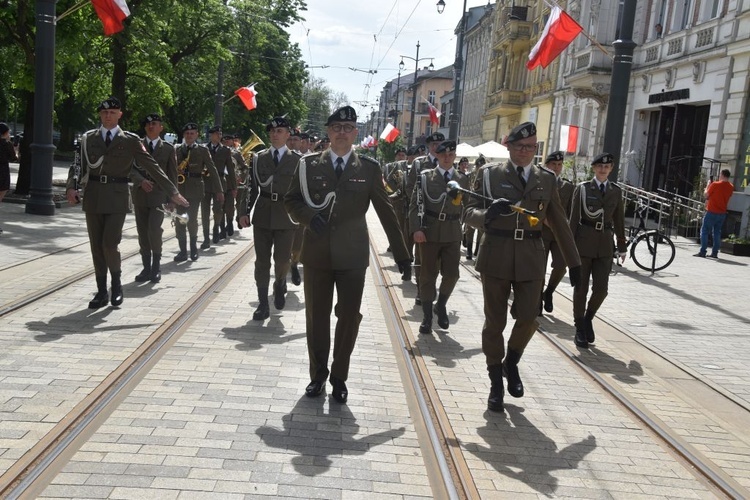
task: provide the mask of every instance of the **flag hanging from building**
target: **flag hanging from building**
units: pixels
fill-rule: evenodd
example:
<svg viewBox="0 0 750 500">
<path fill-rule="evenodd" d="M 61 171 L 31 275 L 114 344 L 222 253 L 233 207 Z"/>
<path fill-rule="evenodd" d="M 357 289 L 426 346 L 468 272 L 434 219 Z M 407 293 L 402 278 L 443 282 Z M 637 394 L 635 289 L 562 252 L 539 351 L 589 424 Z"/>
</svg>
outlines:
<svg viewBox="0 0 750 500">
<path fill-rule="evenodd" d="M 97 15 L 101 20 L 104 30 L 105 36 L 110 36 L 124 30 L 123 21 L 131 14 L 125 0 L 91 0 L 93 6 Z"/>
<path fill-rule="evenodd" d="M 254 88 L 254 84 L 250 86 L 241 88 L 236 90 L 235 93 L 246 107 L 249 112 L 257 107 L 257 101 L 256 97 L 258 93 Z"/>
<path fill-rule="evenodd" d="M 540 38 L 529 54 L 529 60 L 526 65 L 529 70 L 533 69 L 540 64 L 544 69 L 570 44 L 583 29 L 577 22 L 558 6 L 556 4 L 552 9 L 551 13 Z"/>
<path fill-rule="evenodd" d="M 400 133 L 399 129 L 398 129 L 389 122 L 384 129 L 380 136 L 381 139 L 386 141 L 386 142 L 390 143 L 396 140 Z"/>
<path fill-rule="evenodd" d="M 567 125 L 561 125 L 560 143 L 559 148 L 567 153 L 571 153 L 575 154 L 577 151 L 578 137 L 579 127 L 575 126 Z"/>
<path fill-rule="evenodd" d="M 430 122 L 435 123 L 433 124 L 439 125 L 439 119 L 441 115 L 441 113 L 433 104 L 428 101 L 427 102 L 429 108 Z"/>
</svg>

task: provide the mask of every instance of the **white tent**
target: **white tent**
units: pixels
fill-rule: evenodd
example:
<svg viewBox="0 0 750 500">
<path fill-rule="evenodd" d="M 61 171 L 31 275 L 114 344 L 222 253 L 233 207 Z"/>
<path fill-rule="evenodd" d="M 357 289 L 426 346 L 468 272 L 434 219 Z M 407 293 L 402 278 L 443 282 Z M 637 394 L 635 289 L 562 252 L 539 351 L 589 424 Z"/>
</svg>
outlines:
<svg viewBox="0 0 750 500">
<path fill-rule="evenodd" d="M 479 153 L 476 148 L 472 146 L 467 143 L 459 143 L 457 147 L 456 153 L 458 157 L 478 157 Z"/>
<path fill-rule="evenodd" d="M 508 149 L 504 146 L 494 141 L 490 141 L 475 147 L 475 150 L 483 155 L 489 159 L 509 159 L 509 154 Z"/>
</svg>

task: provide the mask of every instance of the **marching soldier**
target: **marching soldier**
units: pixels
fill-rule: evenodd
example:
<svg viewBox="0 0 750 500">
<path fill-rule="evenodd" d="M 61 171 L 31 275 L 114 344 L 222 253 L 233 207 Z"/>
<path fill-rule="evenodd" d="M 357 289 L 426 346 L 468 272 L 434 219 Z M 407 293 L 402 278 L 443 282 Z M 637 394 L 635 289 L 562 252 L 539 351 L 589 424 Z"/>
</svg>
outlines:
<svg viewBox="0 0 750 500">
<path fill-rule="evenodd" d="M 297 224 L 291 220 L 283 203 L 283 196 L 288 190 L 301 156 L 296 152 L 289 150 L 286 145 L 292 127 L 285 117 L 275 117 L 266 126 L 272 146 L 253 156 L 253 165 L 251 171 L 253 178 L 253 188 L 249 195 L 247 206 L 241 209 L 239 223 L 242 228 L 250 226 L 250 213 L 255 205 L 252 221 L 256 253 L 255 278 L 259 299 L 259 305 L 253 315 L 253 320 L 260 321 L 267 319 L 270 315 L 268 295 L 272 254 L 274 261 L 274 271 L 275 279 L 273 285 L 274 305 L 277 310 L 282 310 L 285 305 L 285 296 L 287 291 L 286 278 L 290 265 L 292 244 Z"/>
<path fill-rule="evenodd" d="M 208 150 L 205 146 L 196 143 L 198 135 L 198 125 L 191 122 L 183 126 L 183 143 L 176 148 L 178 171 L 178 180 L 180 192 L 190 201 L 190 208 L 187 212 L 188 216 L 187 230 L 190 237 L 190 258 L 194 261 L 198 259 L 197 237 L 198 225 L 198 210 L 204 198 L 205 183 L 210 185 L 212 192 L 216 192 L 220 203 L 224 202 L 224 197 L 219 177 Z M 176 224 L 175 229 L 180 250 L 173 260 L 176 262 L 182 262 L 188 259 L 185 225 Z M 204 236 L 208 239 L 208 229 L 204 222 Z M 178 214 L 186 211 L 178 210 Z"/>
<path fill-rule="evenodd" d="M 482 230 L 475 230 L 471 225 L 464 221 L 464 231 L 463 246 L 467 249 L 466 259 L 470 260 L 478 254 L 479 245 L 483 232 Z M 469 176 L 470 180 L 470 185 L 473 186 L 476 184 L 476 180 L 481 168 L 486 164 L 486 159 L 482 154 L 474 161 L 474 168 Z M 474 245 L 475 234 L 476 232 L 476 245 Z"/>
<path fill-rule="evenodd" d="M 588 348 L 589 344 L 595 342 L 595 334 L 593 328 L 593 319 L 608 293 L 608 281 L 613 259 L 614 246 L 612 237 L 616 238 L 618 256 L 623 262 L 626 256 L 626 240 L 624 234 L 624 206 L 621 188 L 607 179 L 613 168 L 613 154 L 603 153 L 594 158 L 592 165 L 595 175 L 594 179 L 578 184 L 572 196 L 572 205 L 570 215 L 570 224 L 581 259 L 581 284 L 574 290 L 574 320 L 576 328 L 574 343 L 581 348 Z M 592 282 L 592 292 L 587 306 L 586 302 L 590 277 Z"/>
<path fill-rule="evenodd" d="M 226 147 L 230 149 L 235 169 L 236 195 L 228 203 L 225 195 L 224 211 L 226 235 L 231 237 L 234 233 L 234 227 L 235 205 L 239 208 L 240 198 L 240 190 L 244 188 L 244 184 L 247 172 L 247 166 L 240 151 L 235 145 L 235 134 L 224 134 L 222 137 L 222 144 Z"/>
<path fill-rule="evenodd" d="M 337 110 L 328 118 L 326 125 L 332 146 L 322 153 L 306 155 L 300 161 L 290 188 L 285 197 L 285 204 L 291 216 L 305 226 L 302 259 L 305 269 L 306 328 L 311 381 L 305 390 L 307 396 L 316 397 L 322 393 L 328 376 L 333 387 L 332 397 L 340 403 L 345 403 L 348 397 L 347 380 L 350 361 L 362 317 L 359 313 L 369 259 L 369 240 L 366 217 L 371 201 L 386 232 L 395 259 L 402 270 L 409 265 L 408 254 L 384 186 L 381 169 L 377 162 L 352 151 L 352 146 L 357 137 L 356 114 L 352 107 L 346 106 Z M 336 315 L 338 319 L 335 329 L 333 360 L 329 372 L 328 363 L 331 340 L 330 321 L 334 289 L 337 293 Z"/>
<path fill-rule="evenodd" d="M 162 251 L 162 241 L 164 212 L 160 210 L 163 204 L 168 202 L 168 195 L 154 182 L 153 178 L 137 164 L 131 171 L 131 180 L 133 184 L 131 190 L 143 269 L 135 278 L 136 283 L 150 281 L 154 283 L 159 283 L 161 278 L 160 267 L 160 262 Z M 161 139 L 160 134 L 163 129 L 161 116 L 154 113 L 146 116 L 144 120 L 144 126 L 146 134 L 143 143 L 149 153 L 156 161 L 173 184 L 177 186 L 177 165 L 174 147 Z"/>
<path fill-rule="evenodd" d="M 302 132 L 300 135 L 300 154 L 304 155 L 312 152 L 310 148 L 310 135 L 306 132 Z"/>
<path fill-rule="evenodd" d="M 230 149 L 221 144 L 222 131 L 220 126 L 217 125 L 209 129 L 209 140 L 208 149 L 219 178 L 221 186 L 221 192 L 212 191 L 210 184 L 206 184 L 202 208 L 202 222 L 205 239 L 200 249 L 210 248 L 210 242 L 208 238 L 208 231 L 211 213 L 210 206 L 213 200 L 213 214 L 214 218 L 213 231 L 213 243 L 217 243 L 222 239 L 226 239 L 226 228 L 224 218 L 226 208 L 233 212 L 233 204 L 237 194 L 237 187 L 234 161 Z M 218 201 L 218 195 L 215 199 L 214 194 L 222 194 L 222 201 Z"/>
<path fill-rule="evenodd" d="M 76 205 L 80 200 L 78 183 L 84 171 L 89 178 L 84 189 L 83 203 L 98 291 L 88 306 L 92 309 L 104 307 L 109 299 L 107 288 L 107 270 L 110 274 L 112 287 L 111 304 L 118 307 L 123 301 L 121 278 L 121 259 L 118 247 L 122 237 L 122 229 L 129 206 L 129 176 L 134 161 L 147 172 L 160 188 L 169 195 L 174 203 L 188 207 L 188 201 L 178 193 L 177 189 L 150 155 L 137 135 L 122 130 L 118 124 L 122 114 L 121 105 L 118 99 L 111 97 L 102 102 L 97 109 L 102 124 L 100 128 L 86 132 L 81 140 L 81 165 L 83 172 L 76 172 L 76 167 L 72 168 L 68 176 L 66 194 L 69 203 Z"/>
<path fill-rule="evenodd" d="M 383 166 L 383 173 L 386 184 L 386 189 L 404 237 L 409 234 L 408 225 L 408 199 L 406 195 L 406 174 L 408 167 L 407 160 L 394 161 Z M 407 277 L 407 281 L 411 279 L 411 270 L 410 268 Z"/>
<path fill-rule="evenodd" d="M 552 256 L 552 268 L 546 289 L 544 290 L 542 300 L 544 310 L 549 313 L 553 312 L 553 293 L 565 274 L 566 270 L 565 260 L 550 228 L 546 224 L 542 229 L 542 234 L 548 261 L 550 253 Z M 561 177 L 564 155 L 562 151 L 556 151 L 548 155 L 545 161 L 545 166 L 555 174 L 557 180 L 559 197 L 562 205 L 566 213 L 567 218 L 570 214 L 572 196 L 575 186 L 567 180 Z"/>
<path fill-rule="evenodd" d="M 299 128 L 291 128 L 291 132 L 286 144 L 287 148 L 292 151 L 299 153 L 301 144 L 301 133 Z"/>
<path fill-rule="evenodd" d="M 395 161 L 405 161 L 407 158 L 407 151 L 404 147 L 400 147 L 396 149 L 395 154 Z"/>
<path fill-rule="evenodd" d="M 247 204 L 247 195 L 252 182 L 250 168 L 242 154 L 241 134 L 233 134 L 233 140 L 234 156 L 237 167 L 236 170 L 238 189 L 238 194 L 235 203 L 235 207 L 238 220 L 242 210 Z M 232 233 L 228 232 L 230 227 L 228 224 L 227 235 L 233 234 L 233 226 Z M 238 229 L 240 229 L 238 221 Z"/>
<path fill-rule="evenodd" d="M 487 409 L 502 412 L 504 395 L 503 374 L 507 377 L 508 391 L 512 397 L 522 397 L 524 392 L 518 369 L 518 364 L 526 346 L 536 330 L 539 302 L 545 275 L 545 251 L 541 236 L 541 223 L 548 221 L 570 269 L 571 284 L 577 285 L 580 274 L 580 260 L 557 191 L 557 184 L 553 174 L 532 164 L 537 147 L 535 124 L 527 121 L 514 128 L 507 137 L 510 160 L 504 164 L 489 164 L 480 170 L 473 191 L 495 200 L 492 204 L 479 198 L 469 200 L 465 218 L 475 229 L 485 229 L 476 266 L 481 275 L 484 300 L 485 323 L 482 332 L 482 348 L 485 355 L 491 384 Z M 507 320 L 507 303 L 512 288 L 514 295 L 515 322 L 508 341 L 507 355 L 503 335 Z M 524 209 L 533 211 L 536 217 L 531 217 L 518 211 Z"/>
<path fill-rule="evenodd" d="M 463 157 L 459 160 L 458 165 L 458 169 L 461 174 L 469 176 L 468 175 L 470 174 L 469 169 L 469 162 L 468 158 L 464 157 Z"/>
<path fill-rule="evenodd" d="M 301 284 L 301 276 L 298 268 L 300 260 L 302 247 L 304 227 L 300 225 L 295 230 L 292 246 L 290 267 L 291 273 L 291 280 L 293 284 L 297 286 Z M 287 147 L 293 151 L 298 151 L 302 143 L 301 136 L 301 132 L 295 128 L 291 132 L 287 142 Z"/>
<path fill-rule="evenodd" d="M 435 149 L 439 165 L 433 169 L 423 171 L 417 181 L 415 190 L 411 197 L 409 217 L 411 231 L 420 257 L 421 266 L 418 270 L 419 278 L 420 295 L 422 302 L 423 320 L 419 328 L 420 334 L 429 334 L 432 330 L 433 311 L 432 306 L 436 293 L 436 283 L 438 274 L 442 275 L 435 311 L 439 328 L 448 329 L 449 321 L 446 305 L 459 277 L 460 249 L 461 236 L 462 194 L 456 191 L 449 193 L 448 182 L 455 181 L 464 189 L 469 190 L 469 179 L 453 167 L 456 154 L 456 141 L 444 141 Z"/>
</svg>

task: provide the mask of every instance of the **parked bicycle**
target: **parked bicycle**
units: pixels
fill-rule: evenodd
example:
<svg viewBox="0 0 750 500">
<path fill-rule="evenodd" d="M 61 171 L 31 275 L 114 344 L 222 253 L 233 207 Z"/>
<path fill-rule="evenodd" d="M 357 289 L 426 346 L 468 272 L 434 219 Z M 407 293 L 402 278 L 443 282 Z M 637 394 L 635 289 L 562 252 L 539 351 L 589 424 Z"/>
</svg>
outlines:
<svg viewBox="0 0 750 500">
<path fill-rule="evenodd" d="M 638 224 L 628 227 L 627 245 L 629 249 L 629 254 L 633 262 L 641 269 L 654 273 L 668 267 L 674 260 L 676 253 L 674 244 L 669 237 L 658 229 L 648 229 L 646 225 L 649 209 L 648 202 L 641 197 L 635 199 L 635 215 L 638 219 Z M 619 260 L 615 257 L 616 266 L 622 266 Z"/>
</svg>

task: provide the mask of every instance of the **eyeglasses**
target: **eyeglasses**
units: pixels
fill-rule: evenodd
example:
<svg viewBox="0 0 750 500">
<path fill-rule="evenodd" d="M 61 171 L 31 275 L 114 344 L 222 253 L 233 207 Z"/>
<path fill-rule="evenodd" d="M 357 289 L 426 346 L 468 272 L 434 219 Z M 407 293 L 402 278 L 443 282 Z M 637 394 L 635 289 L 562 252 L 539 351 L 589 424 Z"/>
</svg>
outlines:
<svg viewBox="0 0 750 500">
<path fill-rule="evenodd" d="M 350 133 L 356 129 L 356 126 L 350 125 L 348 124 L 344 125 L 338 124 L 334 124 L 329 126 L 330 129 L 337 133 L 343 132 L 348 133 Z"/>
<path fill-rule="evenodd" d="M 521 144 L 511 143 L 509 147 L 515 151 L 522 151 L 527 152 L 536 151 L 537 147 L 537 144 Z"/>
</svg>

